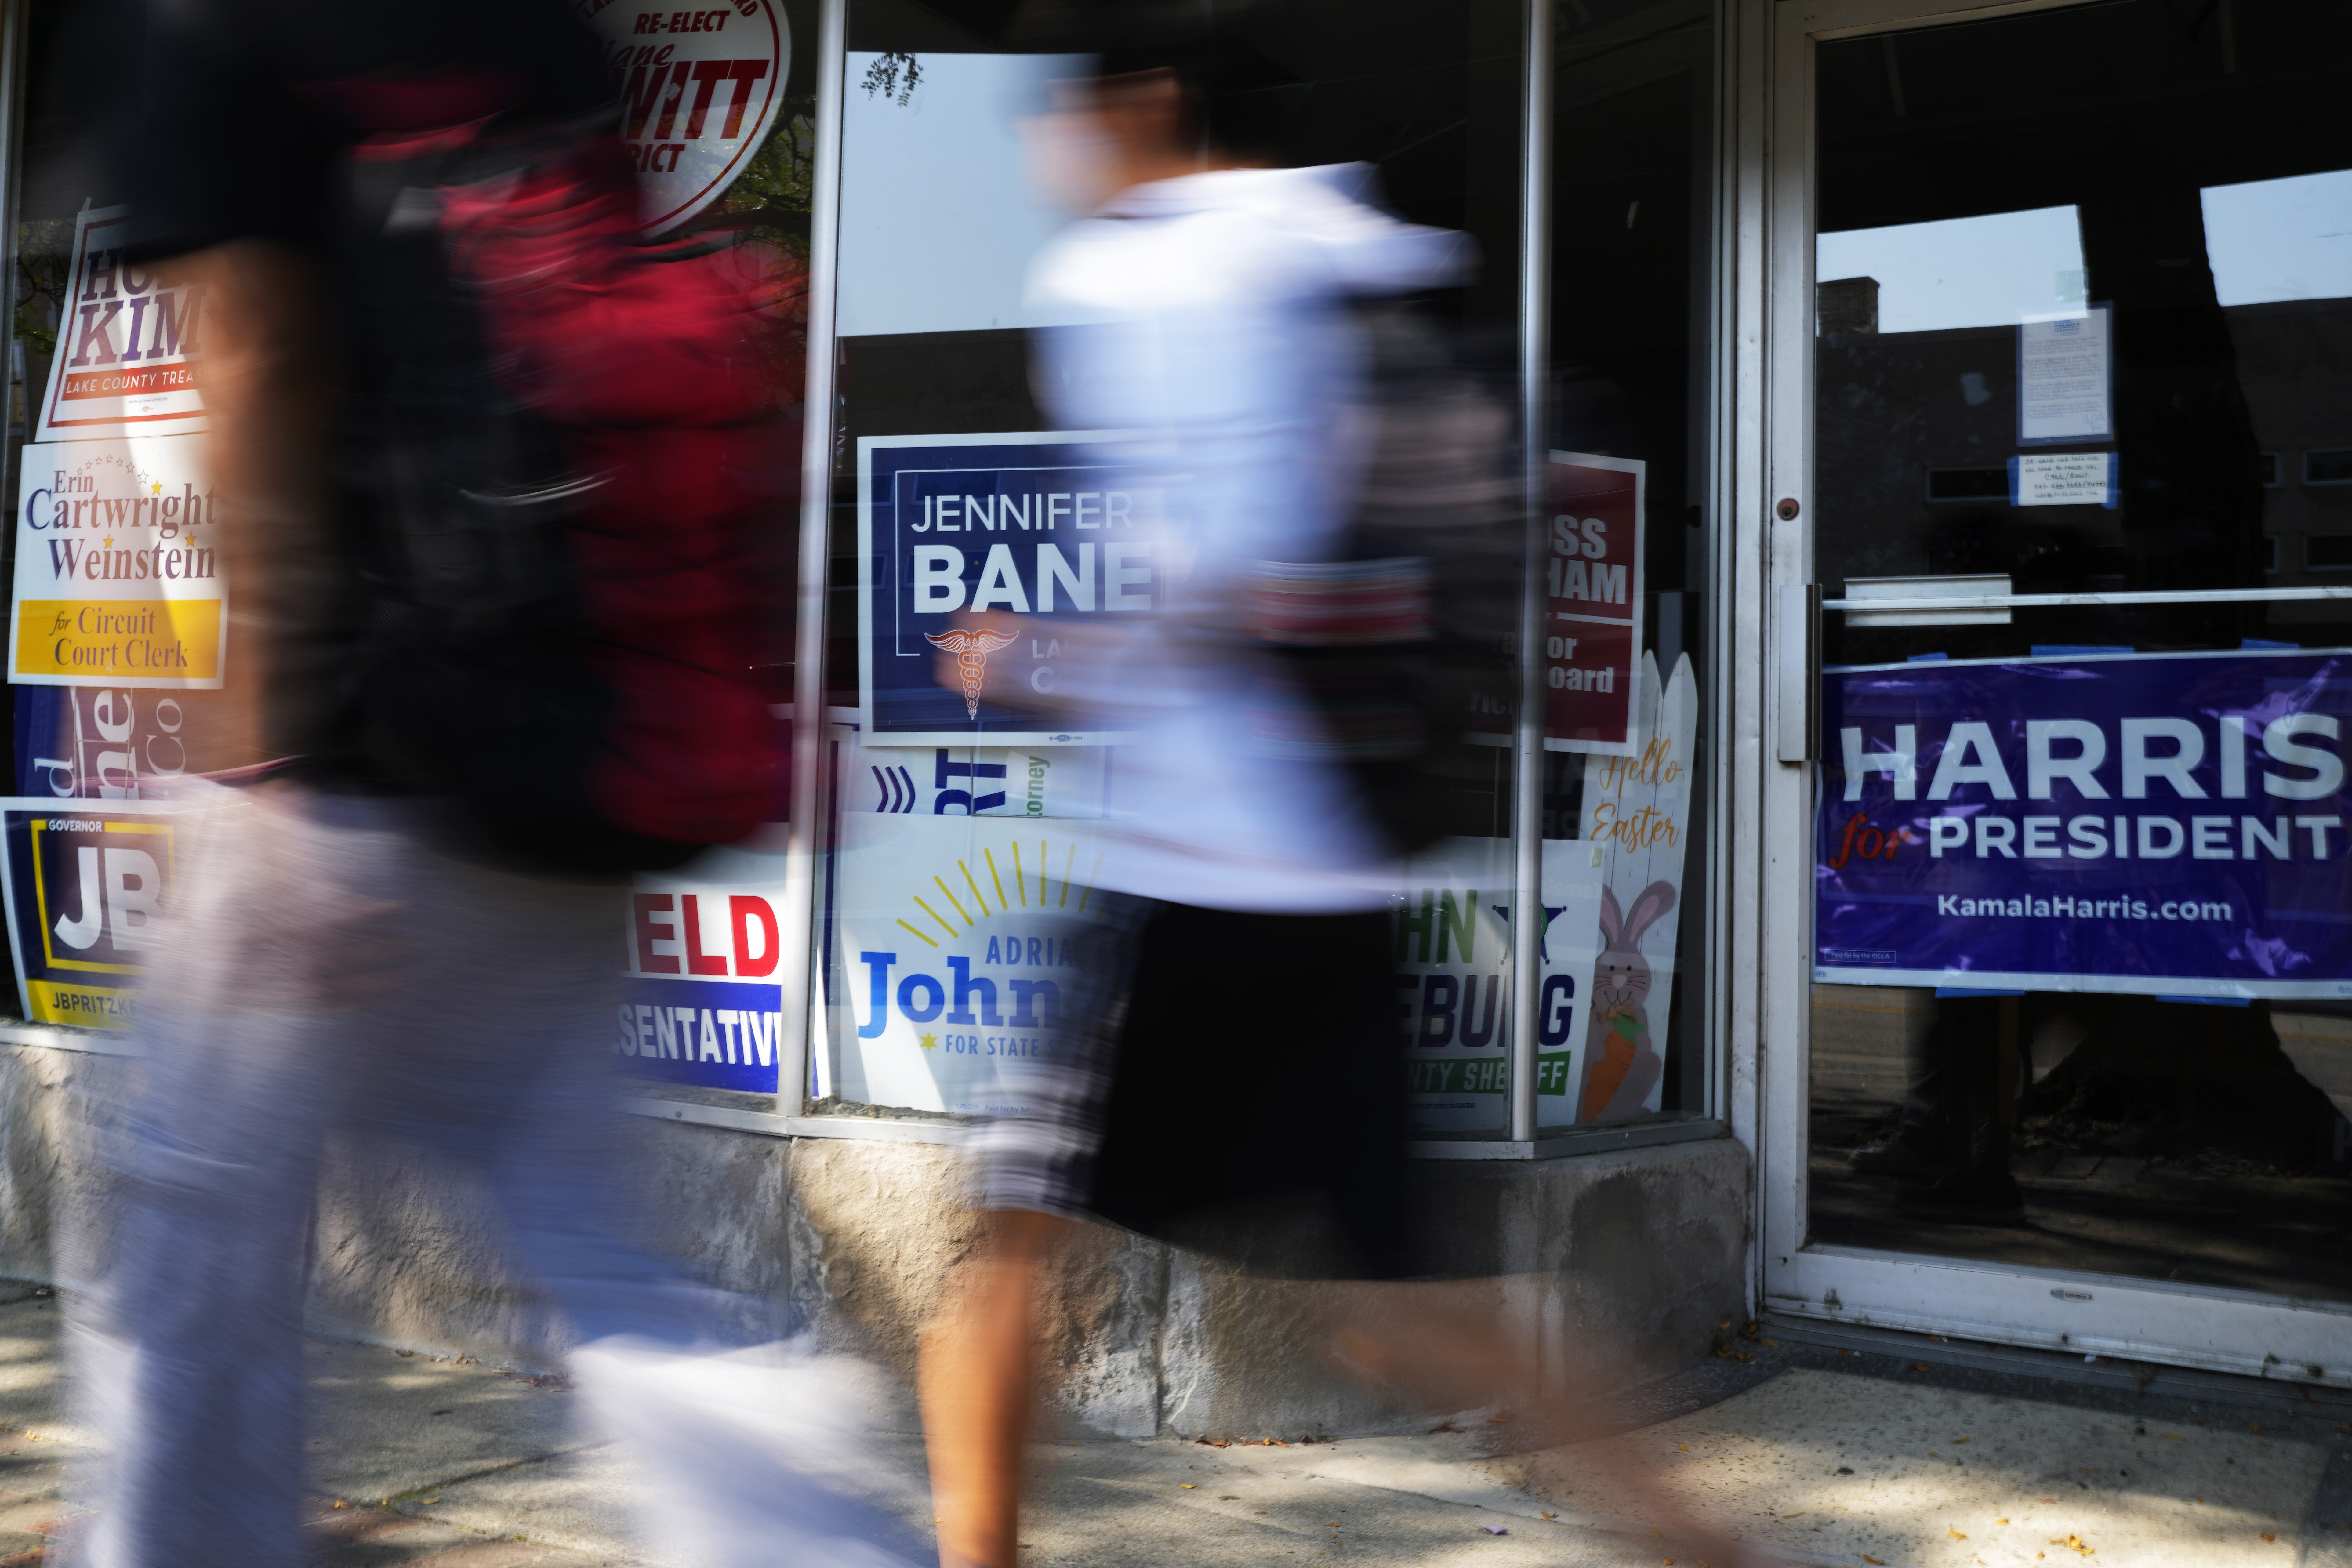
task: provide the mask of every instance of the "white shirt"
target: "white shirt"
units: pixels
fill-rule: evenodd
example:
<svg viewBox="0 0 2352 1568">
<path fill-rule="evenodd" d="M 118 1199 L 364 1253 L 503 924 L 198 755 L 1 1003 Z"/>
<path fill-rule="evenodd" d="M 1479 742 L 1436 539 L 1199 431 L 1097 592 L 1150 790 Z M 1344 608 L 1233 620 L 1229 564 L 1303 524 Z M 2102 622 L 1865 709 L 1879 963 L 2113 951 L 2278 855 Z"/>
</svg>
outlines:
<svg viewBox="0 0 2352 1568">
<path fill-rule="evenodd" d="M 1462 281 L 1475 259 L 1471 242 L 1458 234 L 1405 224 L 1365 203 L 1370 170 L 1342 167 L 1213 172 L 1133 187 L 1055 239 L 1032 268 L 1029 301 L 1066 321 L 1081 312 L 1091 324 L 1038 331 L 1037 390 L 1057 428 L 1135 431 L 1137 458 L 1175 476 L 1155 542 L 1160 605 L 1150 625 L 1136 628 L 1088 681 L 1108 724 L 1135 733 L 1112 757 L 1114 842 L 1103 880 L 1125 891 L 1206 907 L 1275 913 L 1381 908 L 1393 879 L 1375 831 L 1350 808 L 1341 778 L 1267 757 L 1249 742 L 1246 706 L 1273 700 L 1229 663 L 1202 655 L 1185 625 L 1222 615 L 1252 562 L 1323 560 L 1343 544 L 1361 453 L 1351 412 L 1360 404 L 1360 352 L 1344 304 L 1348 297 L 1393 294 Z"/>
</svg>

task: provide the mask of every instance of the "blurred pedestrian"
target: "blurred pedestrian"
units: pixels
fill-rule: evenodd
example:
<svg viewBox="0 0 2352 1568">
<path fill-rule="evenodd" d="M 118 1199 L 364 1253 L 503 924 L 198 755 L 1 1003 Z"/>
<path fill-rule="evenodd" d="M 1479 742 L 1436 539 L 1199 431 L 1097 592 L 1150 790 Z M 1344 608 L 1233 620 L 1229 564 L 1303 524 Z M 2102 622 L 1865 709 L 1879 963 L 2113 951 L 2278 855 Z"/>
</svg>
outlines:
<svg viewBox="0 0 2352 1568">
<path fill-rule="evenodd" d="M 600 46 L 557 0 L 423 0 L 394 6 L 298 6 L 277 0 L 154 0 L 120 102 L 133 263 L 206 291 L 205 395 L 231 579 L 228 691 L 239 716 L 205 737 L 215 772 L 177 787 L 179 850 L 141 1005 L 142 1081 L 124 1106 L 114 1187 L 70 1237 L 76 1366 L 107 1449 L 79 1554 L 97 1568 L 289 1568 L 304 1560 L 303 1302 L 318 1182 L 329 1149 L 425 1151 L 456 1194 L 487 1191 L 503 1215 L 526 1284 L 561 1317 L 588 1411 L 635 1447 L 647 1533 L 663 1556 L 699 1564 L 898 1563 L 883 1515 L 863 1502 L 839 1376 L 782 1335 L 772 1305 L 699 1285 L 626 1241 L 634 1199 L 609 1073 L 616 891 L 631 869 L 673 866 L 776 815 L 778 742 L 754 680 L 759 584 L 747 545 L 797 457 L 779 437 L 759 300 L 698 245 L 645 246 Z"/>
<path fill-rule="evenodd" d="M 1442 1411 L 1505 1404 L 1551 1442 L 1593 1435 L 1599 1417 L 1543 1370 L 1528 1331 L 1512 1332 L 1500 1303 L 1524 1291 L 1454 1256 L 1412 1221 L 1389 911 L 1411 770 L 1358 767 L 1391 723 L 1418 721 L 1361 690 L 1379 659 L 1303 659 L 1286 642 L 1285 623 L 1366 627 L 1365 644 L 1444 640 L 1462 603 L 1485 604 L 1492 624 L 1451 629 L 1491 651 L 1515 626 L 1521 529 L 1507 430 L 1475 399 L 1372 384 L 1426 345 L 1381 302 L 1466 281 L 1476 260 L 1465 237 L 1402 222 L 1381 208 L 1369 168 L 1276 166 L 1261 136 L 1278 71 L 1217 25 L 1230 7 L 1108 5 L 1055 13 L 1058 47 L 1096 55 L 1094 75 L 1058 85 L 1055 111 L 1031 129 L 1043 174 L 1084 216 L 1049 246 L 1032 269 L 1031 301 L 1080 324 L 1035 331 L 1036 384 L 1057 428 L 1131 431 L 1133 465 L 1168 477 L 1150 534 L 1154 608 L 1119 622 L 971 617 L 975 627 L 1061 641 L 1053 704 L 1074 728 L 1124 733 L 1100 878 L 1112 895 L 1076 935 L 1077 981 L 1065 988 L 1062 1032 L 1024 1114 L 999 1119 L 976 1147 L 980 1247 L 924 1338 L 921 1385 L 945 1568 L 1010 1568 L 1016 1562 L 1021 1459 L 1034 1389 L 1033 1339 L 1045 1268 L 1077 1222 L 1108 1220 L 1268 1276 L 1321 1280 L 1333 1359 Z M 1423 516 L 1382 488 L 1412 467 L 1452 507 L 1449 539 L 1381 536 L 1367 508 Z M 1616 1477 L 1654 1525 L 1690 1533 L 1681 1509 L 1641 1476 Z M 1503 593 L 1454 593 L 1445 567 L 1508 563 Z M 1218 1021 L 1218 1055 L 1245 1068 L 1246 1089 L 1202 1060 L 1204 998 Z M 1425 662 L 1396 661 L 1400 686 L 1427 678 Z M 1407 822 L 1403 847 L 1437 830 Z"/>
</svg>

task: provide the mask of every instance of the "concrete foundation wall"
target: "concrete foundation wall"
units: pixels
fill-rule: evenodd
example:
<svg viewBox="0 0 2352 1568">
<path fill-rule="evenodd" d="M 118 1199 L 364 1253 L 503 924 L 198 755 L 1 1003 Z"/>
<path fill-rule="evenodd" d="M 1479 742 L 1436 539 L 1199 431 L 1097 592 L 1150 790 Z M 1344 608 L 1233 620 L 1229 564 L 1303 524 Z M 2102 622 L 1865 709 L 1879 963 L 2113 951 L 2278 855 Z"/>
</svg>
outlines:
<svg viewBox="0 0 2352 1568">
<path fill-rule="evenodd" d="M 1428 1162 L 1416 1166 L 1425 1221 L 1449 1240 L 1463 1283 L 1370 1287 L 1255 1278 L 1197 1254 L 1108 1229 L 1084 1228 L 1057 1261 L 1045 1289 L 1039 1336 L 1048 1426 L 1105 1435 L 1307 1436 L 1417 1429 L 1428 1413 L 1415 1390 L 1371 1383 L 1331 1358 L 1333 1329 L 1410 1310 L 1416 1324 L 1497 1307 L 1544 1365 L 1589 1385 L 1624 1385 L 1677 1370 L 1707 1352 L 1718 1324 L 1744 1313 L 1750 1163 L 1738 1143 L 1717 1139 L 1537 1163 Z M 633 1116 L 625 1165 L 647 1204 L 641 1240 L 703 1278 L 796 1314 L 832 1346 L 872 1359 L 907 1387 L 922 1327 L 942 1307 L 979 1237 L 974 1216 L 961 1205 L 958 1155 L 942 1145 L 835 1139 L 784 1139 Z M 331 1151 L 320 1195 L 313 1276 L 316 1321 L 363 1338 L 529 1365 L 552 1364 L 562 1350 L 507 1264 L 496 1216 L 484 1198 L 399 1152 Z M 61 1274 L 60 1240 L 77 1223 L 59 1204 L 103 1189 L 91 1124 L 135 1063 L 36 1047 L 0 1046 L 0 1275 L 54 1281 Z"/>
</svg>

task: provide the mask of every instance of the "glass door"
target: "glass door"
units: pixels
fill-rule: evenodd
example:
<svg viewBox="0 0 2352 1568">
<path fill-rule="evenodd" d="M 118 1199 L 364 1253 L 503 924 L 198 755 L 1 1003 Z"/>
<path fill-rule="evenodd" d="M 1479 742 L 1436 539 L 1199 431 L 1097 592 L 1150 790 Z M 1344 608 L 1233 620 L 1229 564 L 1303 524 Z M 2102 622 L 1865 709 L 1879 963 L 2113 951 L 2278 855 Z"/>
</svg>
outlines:
<svg viewBox="0 0 2352 1568">
<path fill-rule="evenodd" d="M 2113 1 L 2024 8 L 1784 3 L 1777 7 L 1770 466 L 1776 556 L 1788 584 L 1774 636 L 1787 670 L 1769 831 L 1810 847 L 1779 858 L 1768 898 L 1791 933 L 1771 955 L 1768 1036 L 1809 1043 L 1771 1068 L 1767 1296 L 1784 1310 L 2316 1380 L 2352 1380 L 2352 802 L 2343 759 L 2352 706 L 2352 123 L 2332 110 L 2352 84 L 2352 12 L 2327 0 Z"/>
</svg>

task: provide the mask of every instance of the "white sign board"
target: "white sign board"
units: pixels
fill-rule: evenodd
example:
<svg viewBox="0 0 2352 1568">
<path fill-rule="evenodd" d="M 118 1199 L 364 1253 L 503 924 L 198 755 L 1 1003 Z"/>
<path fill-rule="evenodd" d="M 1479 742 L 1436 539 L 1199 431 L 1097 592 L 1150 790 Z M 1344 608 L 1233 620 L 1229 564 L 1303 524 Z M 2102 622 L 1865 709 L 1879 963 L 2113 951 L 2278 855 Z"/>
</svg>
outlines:
<svg viewBox="0 0 2352 1568">
<path fill-rule="evenodd" d="M 1654 655 L 1644 651 L 1636 703 L 1644 749 L 1633 758 L 1592 756 L 1586 762 L 1582 799 L 1583 833 L 1601 860 L 1598 953 L 1581 994 L 1585 1021 L 1584 1052 L 1577 1074 L 1572 1121 L 1585 1123 L 1625 1121 L 1657 1112 L 1662 1103 L 1667 1024 L 1675 984 L 1685 864 L 1691 827 L 1691 785 L 1697 699 L 1688 656 L 1678 658 L 1673 678 L 1662 689 Z"/>
<path fill-rule="evenodd" d="M 173 437 L 27 445 L 21 454 L 8 677 L 13 684 L 148 689 L 218 689 L 223 682 L 226 593 L 215 495 L 205 473 L 202 437 Z"/>
<path fill-rule="evenodd" d="M 205 428 L 198 384 L 203 347 L 209 331 L 212 306 L 206 290 L 198 286 L 162 287 L 152 271 L 121 262 L 119 248 L 128 231 L 126 205 L 84 209 L 78 214 L 65 305 L 32 439 L 38 441 L 193 433 Z"/>
<path fill-rule="evenodd" d="M 2071 311 L 2029 317 L 2019 326 L 2019 442 L 2026 446 L 2100 442 L 2113 439 L 2111 306 L 2097 302 Z"/>
<path fill-rule="evenodd" d="M 1077 1003 L 1076 939 L 1084 925 L 1100 917 L 1101 874 L 1114 850 L 1080 821 L 848 812 L 842 815 L 826 940 L 831 951 L 833 1028 L 837 1047 L 824 1089 L 847 1100 L 944 1112 L 1019 1114 L 1036 1109 L 1039 1075 L 1057 1071 L 1055 1051 L 1065 997 Z"/>
<path fill-rule="evenodd" d="M 1107 747 L 866 747 L 853 734 L 843 737 L 838 802 L 843 811 L 898 816 L 965 816 L 1097 818 L 1106 815 L 1114 750 Z"/>
<path fill-rule="evenodd" d="M 583 8 L 602 40 L 623 111 L 622 138 L 639 181 L 641 225 L 646 233 L 666 233 L 702 211 L 733 184 L 771 131 L 784 97 L 791 54 L 789 25 L 775 0 L 730 0 L 730 4 L 679 9 L 652 0 L 587 0 Z"/>
<path fill-rule="evenodd" d="M 2011 459 L 2012 505 L 2095 505 L 2114 510 L 2119 502 L 2119 455 L 2112 451 L 2023 454 Z"/>
</svg>

